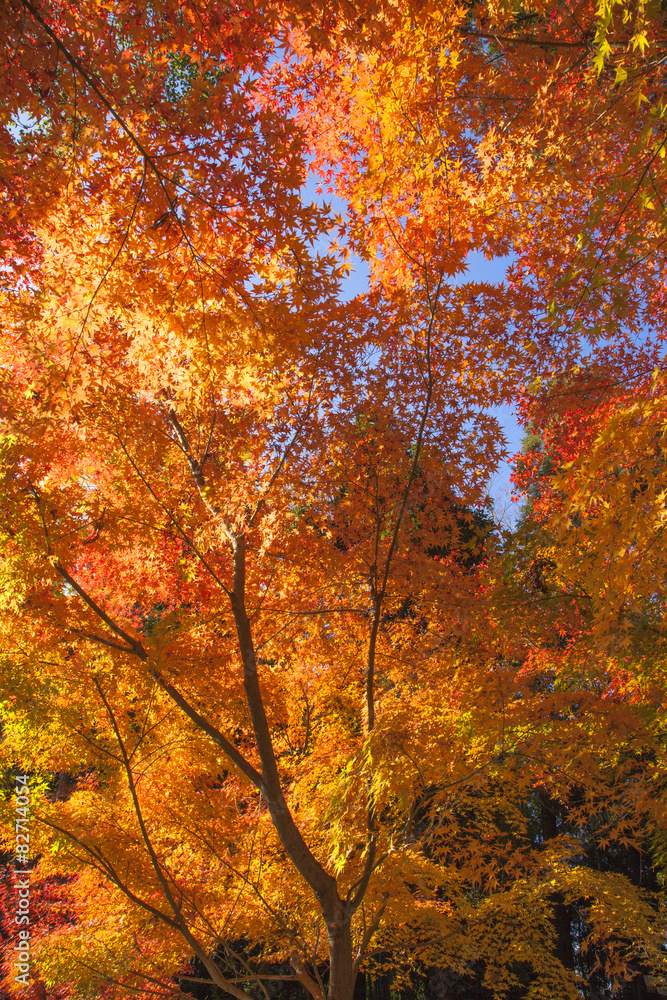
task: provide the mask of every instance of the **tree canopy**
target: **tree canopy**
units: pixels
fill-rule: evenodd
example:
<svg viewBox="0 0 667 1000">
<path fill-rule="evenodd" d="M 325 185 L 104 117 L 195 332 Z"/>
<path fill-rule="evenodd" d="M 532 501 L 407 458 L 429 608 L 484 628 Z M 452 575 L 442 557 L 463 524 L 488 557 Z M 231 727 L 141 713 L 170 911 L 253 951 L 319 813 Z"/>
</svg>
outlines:
<svg viewBox="0 0 667 1000">
<path fill-rule="evenodd" d="M 27 981 L 7 959 L 4 986 L 12 997 L 227 995 L 255 1000 L 289 984 L 314 1000 L 351 1000 L 360 977 L 392 974 L 397 990 L 431 967 L 477 982 L 485 997 L 534 1000 L 610 994 L 628 982 L 665 981 L 665 915 L 661 892 L 666 843 L 663 584 L 666 481 L 664 468 L 665 12 L 656 3 L 375 3 L 132 2 L 8 0 L 2 7 L 0 352 L 2 437 L 0 679 L 6 853 L 3 934 L 13 942 L 17 774 L 30 783 L 31 960 Z M 506 453 L 496 408 L 515 403 L 533 437 L 514 465 L 523 514 L 513 530 L 496 522 L 488 485 Z M 507 258 L 507 280 L 492 284 L 465 276 L 471 254 Z M 369 289 L 351 299 L 344 292 L 352 254 L 369 265 Z M 323 197 L 306 197 L 314 177 Z"/>
</svg>

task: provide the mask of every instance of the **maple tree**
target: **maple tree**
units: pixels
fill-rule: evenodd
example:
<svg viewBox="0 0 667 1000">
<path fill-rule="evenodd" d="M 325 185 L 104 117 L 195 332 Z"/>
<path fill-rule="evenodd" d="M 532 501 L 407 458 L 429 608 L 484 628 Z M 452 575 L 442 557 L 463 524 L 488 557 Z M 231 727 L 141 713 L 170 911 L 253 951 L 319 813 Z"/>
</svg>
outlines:
<svg viewBox="0 0 667 1000">
<path fill-rule="evenodd" d="M 638 632 L 640 650 L 652 633 L 651 648 L 655 654 L 662 641 L 664 478 L 664 392 L 661 372 L 631 380 L 630 385 L 607 382 L 603 371 L 585 368 L 567 378 L 552 381 L 524 400 L 525 416 L 539 434 L 535 447 L 519 463 L 515 480 L 531 493 L 532 520 L 544 529 L 540 548 L 575 597 L 586 603 L 588 618 L 600 641 L 620 647 L 631 645 L 633 632 Z M 548 476 L 540 473 L 545 457 L 550 469 Z"/>
<path fill-rule="evenodd" d="M 35 972 L 40 990 L 171 995 L 202 979 L 241 1000 L 277 977 L 300 984 L 313 999 L 350 1000 L 360 970 L 444 964 L 463 975 L 482 960 L 485 986 L 497 996 L 575 997 L 578 980 L 556 948 L 554 912 L 577 901 L 589 923 L 588 942 L 614 981 L 640 963 L 661 973 L 664 916 L 641 884 L 582 863 L 578 831 L 589 825 L 594 843 L 633 846 L 664 828 L 660 688 L 655 678 L 638 692 L 631 670 L 594 641 L 567 585 L 542 606 L 543 576 L 517 578 L 485 521 L 486 489 L 503 449 L 492 407 L 568 365 L 586 337 L 608 380 L 654 368 L 659 355 L 663 184 L 660 19 L 622 6 L 518 10 L 373 4 L 364 9 L 284 5 L 33 3 L 4 4 L 3 249 L 2 752 L 44 790 L 31 835 L 43 885 L 60 878 L 74 916 L 36 935 Z M 470 251 L 517 254 L 507 286 L 455 282 Z M 309 169 L 350 202 L 339 249 L 330 212 L 300 197 Z M 349 302 L 340 293 L 349 248 L 371 262 L 371 290 Z M 563 828 L 531 835 L 535 797 L 559 804 Z M 77 777 L 71 795 L 53 795 L 54 774 Z M 646 429 L 642 470 L 662 467 Z M 628 338 L 648 326 L 658 334 L 631 352 Z"/>
</svg>

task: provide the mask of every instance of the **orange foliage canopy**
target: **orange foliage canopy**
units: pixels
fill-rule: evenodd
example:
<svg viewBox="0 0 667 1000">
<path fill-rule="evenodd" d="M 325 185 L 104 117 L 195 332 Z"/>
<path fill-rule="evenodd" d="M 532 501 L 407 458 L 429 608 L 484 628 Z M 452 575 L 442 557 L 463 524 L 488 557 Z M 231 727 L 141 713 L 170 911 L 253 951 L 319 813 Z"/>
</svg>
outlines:
<svg viewBox="0 0 667 1000">
<path fill-rule="evenodd" d="M 604 649 L 567 641 L 582 624 L 565 587 L 555 614 L 503 566 L 507 555 L 488 531 L 487 489 L 504 447 L 491 408 L 571 365 L 586 347 L 614 379 L 657 362 L 661 344 L 663 158 L 661 21 L 621 5 L 535 8 L 406 4 L 275 5 L 49 3 L 15 0 L 3 5 L 2 211 L 5 230 L 1 285 L 3 445 L 1 637 L 4 756 L 30 775 L 37 800 L 31 831 L 37 877 L 64 877 L 72 917 L 34 928 L 32 990 L 121 996 L 128 989 L 167 995 L 202 977 L 238 999 L 278 968 L 316 1000 L 349 1000 L 360 969 L 446 963 L 463 974 L 482 961 L 486 986 L 500 996 L 528 981 L 530 998 L 576 997 L 576 976 L 553 951 L 553 900 L 587 899 L 590 947 L 600 949 L 609 978 L 622 977 L 637 959 L 660 970 L 663 927 L 650 897 L 626 878 L 586 868 L 570 834 L 535 839 L 531 810 L 542 795 L 558 801 L 578 827 L 606 810 L 598 840 L 633 845 L 665 823 L 657 777 L 663 760 L 657 684 L 646 712 L 633 692 L 609 683 L 618 666 Z M 516 255 L 504 285 L 459 281 L 469 252 Z M 301 197 L 309 169 L 350 203 L 343 220 Z M 371 263 L 371 290 L 348 302 L 341 293 L 348 247 Z M 331 242 L 337 225 L 347 248 Z"/>
</svg>

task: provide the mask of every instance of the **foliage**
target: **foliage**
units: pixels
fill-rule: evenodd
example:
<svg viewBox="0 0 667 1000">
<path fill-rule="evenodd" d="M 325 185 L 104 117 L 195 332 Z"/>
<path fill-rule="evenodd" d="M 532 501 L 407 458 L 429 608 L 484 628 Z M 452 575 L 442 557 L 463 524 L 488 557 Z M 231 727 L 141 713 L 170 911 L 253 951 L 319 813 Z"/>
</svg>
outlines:
<svg viewBox="0 0 667 1000">
<path fill-rule="evenodd" d="M 661 614 L 663 233 L 663 12 L 626 6 L 368 5 L 157 3 L 150 5 L 16 1 L 2 7 L 4 49 L 2 309 L 2 756 L 44 785 L 31 832 L 39 885 L 58 888 L 64 919 L 35 924 L 33 990 L 82 997 L 185 993 L 201 983 L 243 1000 L 272 982 L 297 983 L 315 1000 L 351 1000 L 358 974 L 394 972 L 399 983 L 428 965 L 477 976 L 492 996 L 532 1000 L 579 996 L 584 949 L 609 989 L 640 972 L 665 975 L 664 916 L 659 893 L 621 867 L 595 868 L 590 857 L 661 848 L 665 829 L 662 646 L 651 640 Z M 524 390 L 526 411 L 552 460 L 554 491 L 527 456 L 519 473 L 534 505 L 512 540 L 493 529 L 487 485 L 505 451 L 493 408 Z M 506 284 L 461 280 L 470 252 L 513 255 Z M 352 250 L 371 264 L 371 290 L 347 302 L 341 290 Z M 350 206 L 343 219 L 302 197 L 309 170 Z M 562 912 L 570 906 L 585 928 L 577 968 L 561 946 Z M 555 828 L 535 825 L 544 802 L 560 820 Z M 620 607 L 637 634 L 628 647 Z M 2 805 L 11 832 L 13 801 Z"/>
</svg>

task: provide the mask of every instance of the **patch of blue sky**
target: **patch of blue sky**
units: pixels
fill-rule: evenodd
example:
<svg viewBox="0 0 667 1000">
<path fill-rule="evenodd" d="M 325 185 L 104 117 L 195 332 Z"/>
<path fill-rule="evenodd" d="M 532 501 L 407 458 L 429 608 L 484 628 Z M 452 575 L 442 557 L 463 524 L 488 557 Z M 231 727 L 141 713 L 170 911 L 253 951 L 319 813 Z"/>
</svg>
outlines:
<svg viewBox="0 0 667 1000">
<path fill-rule="evenodd" d="M 520 450 L 523 433 L 513 406 L 504 405 L 489 409 L 489 413 L 497 419 L 503 439 L 503 451 L 506 456 L 499 464 L 489 482 L 489 493 L 498 517 L 506 523 L 514 523 L 517 505 L 511 503 L 511 466 L 509 460 Z M 481 252 L 473 252 L 468 255 L 465 271 L 450 280 L 453 285 L 460 286 L 468 282 L 481 282 L 500 285 L 506 281 L 507 271 L 514 259 L 513 255 L 486 259 Z M 352 267 L 342 286 L 342 296 L 348 301 L 369 289 L 369 269 L 367 263 L 353 254 L 350 261 Z M 305 202 L 330 205 L 333 213 L 343 213 L 346 208 L 345 202 L 331 194 L 317 194 L 317 180 L 310 175 L 301 190 L 301 196 Z M 314 249 L 327 253 L 335 236 L 321 238 Z"/>
<path fill-rule="evenodd" d="M 509 500 L 511 489 L 510 483 L 511 467 L 508 460 L 520 450 L 523 431 L 519 424 L 514 408 L 509 404 L 488 410 L 497 419 L 504 438 L 504 448 L 507 458 L 500 463 L 489 484 L 489 493 L 499 514 L 506 520 L 512 518 Z M 468 282 L 483 282 L 491 284 L 502 284 L 506 281 L 507 270 L 514 258 L 510 255 L 486 259 L 482 253 L 473 252 L 468 255 L 466 271 L 452 279 L 452 284 L 459 286 Z M 344 280 L 342 290 L 343 296 L 347 301 L 367 291 L 369 282 L 369 271 L 367 263 L 353 255 L 350 262 L 352 266 L 349 274 Z M 330 194 L 324 195 L 316 193 L 317 181 L 311 175 L 300 191 L 304 201 L 330 205 L 333 213 L 341 213 L 347 208 L 344 201 Z M 317 248 L 326 253 L 334 237 L 321 239 Z"/>
<path fill-rule="evenodd" d="M 367 263 L 355 254 L 351 254 L 349 262 L 350 266 L 350 271 L 342 281 L 341 292 L 343 300 L 348 301 L 360 294 L 364 294 L 368 289 L 369 285 L 370 273 Z M 346 202 L 332 194 L 321 194 L 317 192 L 319 181 L 313 175 L 309 175 L 301 190 L 301 197 L 305 204 L 314 203 L 321 206 L 328 205 L 331 209 L 332 215 L 343 214 L 347 207 Z M 316 241 L 314 249 L 324 254 L 329 251 L 337 236 L 332 228 L 332 234 L 325 236 Z"/>
<path fill-rule="evenodd" d="M 512 491 L 510 479 L 512 470 L 510 460 L 520 450 L 524 431 L 518 420 L 514 406 L 506 404 L 488 409 L 488 412 L 497 419 L 504 438 L 504 450 L 506 455 L 492 476 L 488 487 L 497 517 L 509 525 L 513 524 L 518 514 L 517 504 L 512 504 L 510 497 Z M 460 286 L 469 282 L 480 282 L 497 285 L 506 283 L 508 269 L 515 259 L 514 255 L 506 255 L 487 259 L 483 253 L 474 251 L 468 254 L 465 272 L 450 280 L 453 285 Z"/>
</svg>

